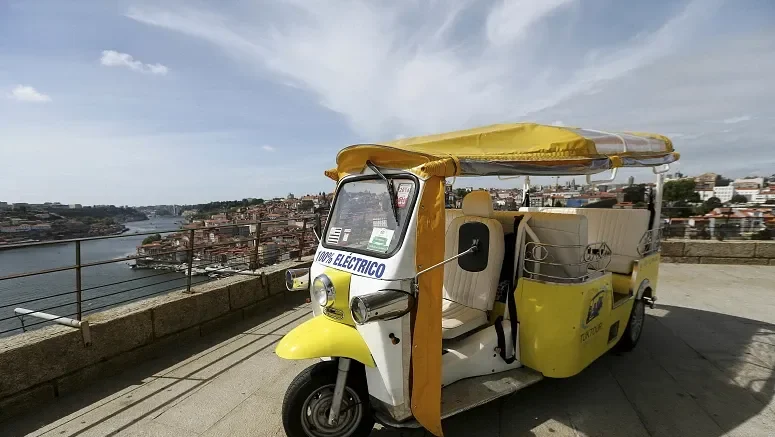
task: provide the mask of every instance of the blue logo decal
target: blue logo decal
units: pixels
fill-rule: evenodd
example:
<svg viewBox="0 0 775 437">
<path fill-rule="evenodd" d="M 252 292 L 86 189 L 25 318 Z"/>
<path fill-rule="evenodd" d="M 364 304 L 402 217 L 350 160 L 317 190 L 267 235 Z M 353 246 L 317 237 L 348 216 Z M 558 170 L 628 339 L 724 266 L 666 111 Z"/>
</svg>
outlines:
<svg viewBox="0 0 775 437">
<path fill-rule="evenodd" d="M 320 251 L 316 256 L 315 261 L 332 266 L 337 267 L 372 277 L 381 278 L 385 270 L 385 264 L 356 256 L 348 255 L 326 251 Z"/>
<path fill-rule="evenodd" d="M 600 290 L 591 300 L 587 315 L 586 320 L 585 326 L 589 325 L 591 321 L 598 317 L 603 306 L 605 290 Z"/>
</svg>

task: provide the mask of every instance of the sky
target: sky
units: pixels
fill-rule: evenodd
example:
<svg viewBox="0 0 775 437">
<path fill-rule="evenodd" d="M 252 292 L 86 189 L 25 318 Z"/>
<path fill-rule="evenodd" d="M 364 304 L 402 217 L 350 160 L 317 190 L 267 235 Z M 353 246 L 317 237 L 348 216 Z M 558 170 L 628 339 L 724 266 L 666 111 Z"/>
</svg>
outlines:
<svg viewBox="0 0 775 437">
<path fill-rule="evenodd" d="M 145 1 L 0 1 L 0 201 L 131 205 L 178 204 L 329 191 L 334 185 L 322 172 L 333 166 L 337 150 L 354 143 L 382 141 L 504 122 L 533 122 L 611 130 L 652 131 L 670 136 L 682 159 L 673 169 L 690 175 L 710 171 L 736 177 L 775 174 L 775 2 L 768 0 L 497 0 L 311 1 L 307 0 Z M 518 186 L 522 182 L 457 178 L 454 186 Z M 630 173 L 645 181 L 646 172 L 620 173 L 623 182 Z"/>
</svg>

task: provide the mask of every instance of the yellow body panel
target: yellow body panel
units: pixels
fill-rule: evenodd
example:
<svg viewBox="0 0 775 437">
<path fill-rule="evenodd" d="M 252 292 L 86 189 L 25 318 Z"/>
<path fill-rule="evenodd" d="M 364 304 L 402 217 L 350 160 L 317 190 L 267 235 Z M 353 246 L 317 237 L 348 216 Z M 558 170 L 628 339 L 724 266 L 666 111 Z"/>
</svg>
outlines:
<svg viewBox="0 0 775 437">
<path fill-rule="evenodd" d="M 539 371 L 548 377 L 563 378 L 577 374 L 614 345 L 622 335 L 634 301 L 629 299 L 616 308 L 612 308 L 613 296 L 612 277 L 610 273 L 599 278 L 579 284 L 550 283 L 522 278 L 515 292 L 520 327 L 519 334 L 520 360 L 524 365 Z"/>
<path fill-rule="evenodd" d="M 633 290 L 637 297 L 641 297 L 643 292 L 647 288 L 651 290 L 651 297 L 656 299 L 659 271 L 659 267 L 661 259 L 661 255 L 659 253 L 655 253 L 640 259 L 636 264 L 633 273 Z"/>
<path fill-rule="evenodd" d="M 358 331 L 353 327 L 331 320 L 325 316 L 318 316 L 303 323 L 284 336 L 278 345 L 275 351 L 280 358 L 297 360 L 330 357 L 344 357 L 356 360 L 370 367 L 376 366 L 368 347 Z"/>
<path fill-rule="evenodd" d="M 352 274 L 348 272 L 328 267 L 322 273 L 328 276 L 335 288 L 336 294 L 333 304 L 328 307 L 323 308 L 323 314 L 332 320 L 352 326 L 356 326 L 352 317 L 349 304 L 349 291 Z"/>
<path fill-rule="evenodd" d="M 632 275 L 628 275 L 616 273 L 612 273 L 612 282 L 613 288 L 616 293 L 623 294 L 631 295 L 632 279 Z"/>
</svg>

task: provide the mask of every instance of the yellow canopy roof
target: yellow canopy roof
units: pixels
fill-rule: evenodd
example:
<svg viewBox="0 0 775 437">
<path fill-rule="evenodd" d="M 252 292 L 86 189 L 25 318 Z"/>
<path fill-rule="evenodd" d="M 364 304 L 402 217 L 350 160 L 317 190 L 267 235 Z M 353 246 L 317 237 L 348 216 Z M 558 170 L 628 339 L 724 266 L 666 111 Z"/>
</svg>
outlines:
<svg viewBox="0 0 775 437">
<path fill-rule="evenodd" d="M 337 156 L 337 168 L 325 173 L 336 180 L 346 174 L 360 172 L 368 160 L 381 167 L 408 169 L 419 174 L 445 176 L 469 175 L 474 176 L 497 175 L 570 175 L 598 173 L 612 168 L 628 166 L 635 167 L 657 166 L 676 161 L 679 157 L 668 138 L 657 134 L 626 132 L 606 132 L 588 129 L 551 126 L 529 123 L 500 124 L 434 135 L 403 139 L 382 144 L 359 144 L 342 149 Z"/>
</svg>

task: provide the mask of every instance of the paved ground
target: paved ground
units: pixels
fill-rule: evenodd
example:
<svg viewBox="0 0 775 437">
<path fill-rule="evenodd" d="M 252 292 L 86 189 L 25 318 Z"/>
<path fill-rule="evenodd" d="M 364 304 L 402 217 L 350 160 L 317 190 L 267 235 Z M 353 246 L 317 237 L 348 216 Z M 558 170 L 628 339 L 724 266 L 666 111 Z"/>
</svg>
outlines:
<svg viewBox="0 0 775 437">
<path fill-rule="evenodd" d="M 446 436 L 674 436 L 678 437 L 755 436 L 775 436 L 775 267 L 718 266 L 663 264 L 658 309 L 650 310 L 644 335 L 637 349 L 629 354 L 604 356 L 578 376 L 564 380 L 547 380 L 513 395 L 444 421 Z M 286 362 L 273 355 L 274 346 L 283 334 L 309 316 L 306 308 L 289 304 L 287 311 L 264 316 L 218 338 L 213 337 L 115 377 L 76 396 L 62 398 L 54 404 L 0 426 L 1 436 L 31 435 L 38 436 L 283 436 L 279 415 L 282 397 L 289 382 L 308 362 Z M 420 436 L 424 432 L 377 429 L 372 434 L 379 437 Z"/>
</svg>

